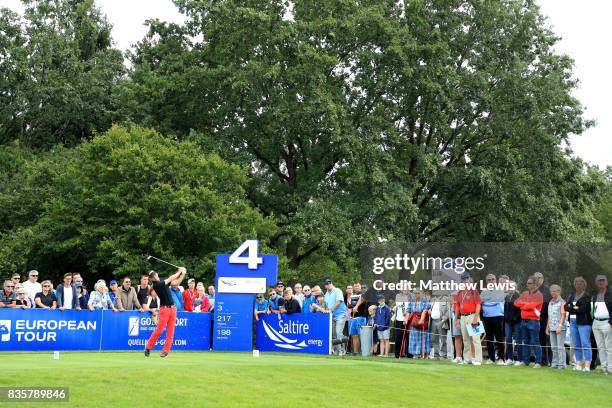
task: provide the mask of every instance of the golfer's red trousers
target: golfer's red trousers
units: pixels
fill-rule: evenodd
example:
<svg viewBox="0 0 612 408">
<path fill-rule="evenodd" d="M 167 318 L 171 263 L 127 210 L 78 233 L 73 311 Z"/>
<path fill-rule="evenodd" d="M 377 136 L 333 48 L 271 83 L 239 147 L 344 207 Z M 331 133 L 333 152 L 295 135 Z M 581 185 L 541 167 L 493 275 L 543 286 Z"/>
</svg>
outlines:
<svg viewBox="0 0 612 408">
<path fill-rule="evenodd" d="M 177 315 L 177 311 L 176 307 L 160 307 L 159 312 L 159 318 L 157 326 L 148 341 L 146 348 L 151 350 L 164 329 L 166 326 L 166 333 L 165 342 L 163 348 L 163 352 L 169 353 L 172 345 L 176 320 Z"/>
</svg>

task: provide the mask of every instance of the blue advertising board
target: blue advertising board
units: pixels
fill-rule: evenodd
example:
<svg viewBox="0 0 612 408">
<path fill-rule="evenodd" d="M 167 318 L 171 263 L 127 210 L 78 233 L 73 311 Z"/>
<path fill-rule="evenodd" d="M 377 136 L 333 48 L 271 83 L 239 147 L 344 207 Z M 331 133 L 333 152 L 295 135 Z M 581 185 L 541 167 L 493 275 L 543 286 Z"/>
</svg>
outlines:
<svg viewBox="0 0 612 408">
<path fill-rule="evenodd" d="M 273 286 L 277 279 L 278 257 L 274 255 L 257 255 L 258 244 L 256 240 L 247 240 L 232 254 L 220 254 L 216 256 L 216 270 L 215 285 L 216 291 L 214 313 L 213 350 L 248 351 L 252 350 L 253 311 L 254 293 L 223 293 L 220 289 L 219 280 L 225 278 L 265 279 L 264 292 L 267 286 Z M 242 281 L 235 279 L 230 281 L 227 285 L 240 285 Z M 238 256 L 244 250 L 249 256 Z"/>
<path fill-rule="evenodd" d="M 81 350 L 143 350 L 145 344 L 155 327 L 151 322 L 151 313 L 140 313 L 136 311 L 117 312 L 107 311 L 89 311 L 28 309 L 0 309 L 0 351 L 40 351 L 49 350 L 58 351 Z M 211 313 L 202 313 L 178 312 L 174 338 L 173 350 L 210 350 Z M 165 331 L 158 340 L 157 345 L 162 346 L 165 340 Z"/>
<path fill-rule="evenodd" d="M 256 341 L 256 346 L 259 351 L 274 351 L 308 353 L 317 354 L 331 354 L 331 340 L 332 336 L 331 327 L 331 314 L 325 313 L 310 313 L 304 314 L 298 313 L 289 315 L 285 314 L 281 314 L 279 319 L 278 315 L 274 314 L 265 315 L 257 320 Z"/>
<path fill-rule="evenodd" d="M 103 311 L 102 336 L 100 346 L 100 350 L 143 350 L 148 339 L 157 326 L 152 323 L 151 313 L 141 313 L 137 311 L 116 312 L 110 311 Z M 210 350 L 211 313 L 183 312 L 178 312 L 175 326 L 172 350 Z M 165 329 L 156 342 L 154 349 L 163 347 L 165 340 Z"/>
<path fill-rule="evenodd" d="M 102 314 L 98 312 L 68 310 L 62 311 L 57 310 L 4 308 L 0 310 L 0 351 L 33 351 L 56 350 L 99 350 L 102 327 Z"/>
<path fill-rule="evenodd" d="M 214 319 L 214 350 L 247 351 L 252 349 L 252 340 L 253 300 L 254 296 L 251 294 L 230 294 L 218 293 L 215 298 Z"/>
</svg>

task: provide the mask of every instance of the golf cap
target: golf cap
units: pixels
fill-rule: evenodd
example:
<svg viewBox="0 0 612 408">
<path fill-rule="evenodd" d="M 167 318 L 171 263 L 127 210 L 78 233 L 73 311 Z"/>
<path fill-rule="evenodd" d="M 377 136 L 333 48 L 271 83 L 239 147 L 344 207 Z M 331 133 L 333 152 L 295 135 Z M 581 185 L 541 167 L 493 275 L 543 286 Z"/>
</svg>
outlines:
<svg viewBox="0 0 612 408">
<path fill-rule="evenodd" d="M 190 278 L 189 280 L 188 278 L 188 283 L 193 283 L 191 282 L 195 283 L 195 279 L 194 278 Z"/>
<path fill-rule="evenodd" d="M 326 280 L 325 278 L 324 285 L 331 284 L 333 283 L 331 279 L 327 278 Z"/>
<path fill-rule="evenodd" d="M 276 286 L 284 286 L 284 283 L 282 281 L 278 281 L 276 284 Z"/>
<path fill-rule="evenodd" d="M 109 284 L 109 286 L 116 285 L 117 285 L 117 281 L 115 280 L 111 280 Z"/>
<path fill-rule="evenodd" d="M 148 276 L 151 277 L 156 274 L 157 274 L 157 272 L 153 270 L 151 270 L 148 272 Z"/>
<path fill-rule="evenodd" d="M 310 286 L 306 285 L 303 287 L 303 289 L 304 291 L 309 290 L 311 290 Z"/>
<path fill-rule="evenodd" d="M 385 299 L 385 295 L 384 294 L 380 294 L 377 296 L 377 300 L 382 300 L 380 299 L 384 300 Z"/>
<path fill-rule="evenodd" d="M 464 272 L 461 276 L 461 280 L 465 280 L 466 279 L 471 278 L 471 274 L 468 272 Z"/>
<path fill-rule="evenodd" d="M 260 293 L 256 295 L 257 299 L 261 299 L 265 296 L 261 293 Z"/>
<path fill-rule="evenodd" d="M 608 280 L 606 276 L 604 275 L 597 275 L 595 279 L 595 282 L 600 281 L 606 281 Z"/>
</svg>

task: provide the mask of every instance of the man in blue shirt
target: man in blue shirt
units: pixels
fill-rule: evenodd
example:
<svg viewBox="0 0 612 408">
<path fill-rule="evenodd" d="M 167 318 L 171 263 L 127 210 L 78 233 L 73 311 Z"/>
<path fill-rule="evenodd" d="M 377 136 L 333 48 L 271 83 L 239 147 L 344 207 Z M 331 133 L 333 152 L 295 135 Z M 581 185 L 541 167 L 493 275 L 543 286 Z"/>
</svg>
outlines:
<svg viewBox="0 0 612 408">
<path fill-rule="evenodd" d="M 315 303 L 316 303 L 316 298 L 312 293 L 311 288 L 307 285 L 303 286 L 304 298 L 302 308 L 302 313 L 311 313 L 311 305 Z"/>
<path fill-rule="evenodd" d="M 261 314 L 265 314 L 269 313 L 269 306 L 268 302 L 265 298 L 264 300 L 264 296 L 262 293 L 258 294 L 257 294 L 254 306 L 254 312 L 255 320 L 258 321 L 259 319 L 259 315 Z"/>
<path fill-rule="evenodd" d="M 174 280 L 171 285 L 170 288 L 170 293 L 175 306 L 176 306 L 177 311 L 182 311 L 183 309 L 183 300 L 182 293 L 179 287 L 178 280 Z"/>
<path fill-rule="evenodd" d="M 482 291 L 481 296 L 482 304 L 483 324 L 485 329 L 487 345 L 488 360 L 486 364 L 491 364 L 496 362 L 495 345 L 497 345 L 498 357 L 497 364 L 504 365 L 505 348 L 504 331 L 504 292 L 499 290 L 488 289 Z M 496 282 L 496 276 L 489 273 L 486 277 L 486 284 L 493 286 Z"/>
<path fill-rule="evenodd" d="M 342 292 L 340 289 L 335 287 L 330 279 L 326 279 L 324 283 L 326 290 L 324 297 L 330 313 L 332 314 L 332 333 L 333 339 L 338 339 L 343 337 L 343 331 L 347 316 L 347 311 Z M 344 344 L 340 344 L 335 346 L 334 347 L 334 353 L 340 355 L 345 355 Z"/>
<path fill-rule="evenodd" d="M 277 315 L 279 319 L 281 318 L 280 313 L 281 313 L 280 308 L 280 307 L 284 305 L 284 299 L 280 296 L 278 294 L 275 289 L 271 289 L 269 290 L 269 294 L 268 303 L 269 311 Z"/>
</svg>

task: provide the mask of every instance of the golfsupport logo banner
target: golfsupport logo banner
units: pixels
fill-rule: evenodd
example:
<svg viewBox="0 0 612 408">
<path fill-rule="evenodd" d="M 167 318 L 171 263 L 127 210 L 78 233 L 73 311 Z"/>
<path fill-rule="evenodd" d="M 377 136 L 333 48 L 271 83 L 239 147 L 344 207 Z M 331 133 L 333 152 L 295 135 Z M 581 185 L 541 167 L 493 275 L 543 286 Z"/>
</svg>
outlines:
<svg viewBox="0 0 612 408">
<path fill-rule="evenodd" d="M 127 312 L 121 312 L 103 311 L 103 323 L 100 350 L 143 350 L 148 339 L 157 326 L 152 322 L 150 313 L 141 313 L 133 311 Z M 210 350 L 211 313 L 178 312 L 175 326 L 172 350 Z M 158 339 L 155 348 L 162 348 L 165 342 L 165 329 Z"/>
<path fill-rule="evenodd" d="M 0 351 L 79 350 L 141 350 L 154 329 L 150 313 L 101 311 L 43 310 L 0 309 Z M 178 312 L 175 328 L 173 350 L 210 350 L 210 339 L 211 315 L 207 313 L 198 313 Z M 163 346 L 165 339 L 165 332 L 163 332 L 156 346 Z"/>
<path fill-rule="evenodd" d="M 295 352 L 318 354 L 330 354 L 331 350 L 331 314 L 316 314 L 294 314 L 290 315 L 282 314 L 280 321 L 276 314 L 272 314 L 261 317 L 257 323 L 256 340 L 256 346 L 259 351 L 272 351 Z"/>
</svg>

